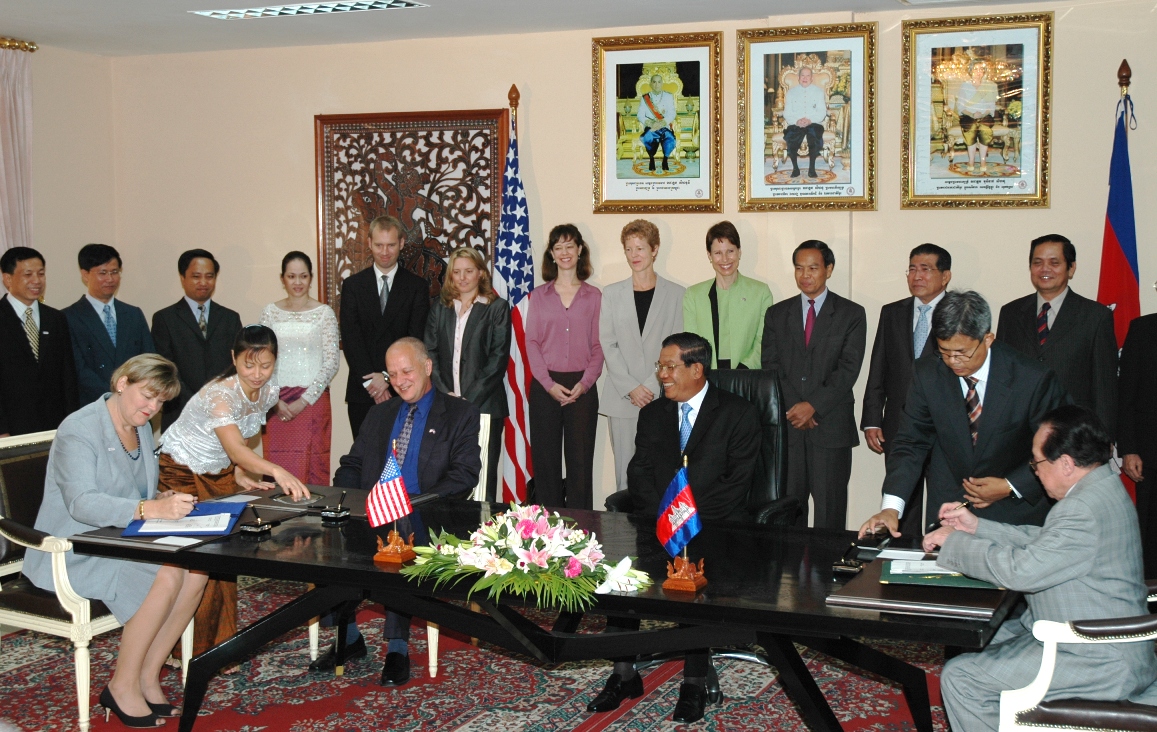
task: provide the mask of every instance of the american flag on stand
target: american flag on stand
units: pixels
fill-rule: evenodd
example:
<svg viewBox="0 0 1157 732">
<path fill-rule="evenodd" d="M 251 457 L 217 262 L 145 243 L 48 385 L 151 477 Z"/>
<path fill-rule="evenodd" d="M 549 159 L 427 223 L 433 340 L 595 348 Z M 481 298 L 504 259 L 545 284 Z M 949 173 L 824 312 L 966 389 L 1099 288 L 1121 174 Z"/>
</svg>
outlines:
<svg viewBox="0 0 1157 732">
<path fill-rule="evenodd" d="M 379 480 L 373 487 L 367 499 L 366 509 L 369 522 L 373 528 L 396 520 L 410 514 L 413 510 L 408 498 L 408 493 L 393 450 L 391 450 Z"/>
<path fill-rule="evenodd" d="M 527 484 L 533 474 L 528 427 L 530 369 L 526 354 L 525 325 L 529 302 L 527 298 L 533 286 L 533 262 L 526 197 L 519 170 L 516 125 L 512 120 L 509 148 L 506 156 L 500 225 L 495 249 L 493 285 L 497 294 L 511 304 L 512 335 L 510 357 L 507 368 L 506 384 L 509 413 L 504 434 L 501 502 L 523 502 L 527 495 Z"/>
</svg>

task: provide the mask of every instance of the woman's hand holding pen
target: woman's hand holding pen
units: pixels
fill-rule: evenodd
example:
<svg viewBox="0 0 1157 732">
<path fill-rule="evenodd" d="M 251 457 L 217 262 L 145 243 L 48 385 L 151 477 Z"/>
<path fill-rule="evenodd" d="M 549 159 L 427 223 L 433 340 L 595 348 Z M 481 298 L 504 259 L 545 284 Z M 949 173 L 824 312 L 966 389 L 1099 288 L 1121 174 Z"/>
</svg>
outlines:
<svg viewBox="0 0 1157 732">
<path fill-rule="evenodd" d="M 196 496 L 170 491 L 166 491 L 157 494 L 153 499 L 144 502 L 142 518 L 175 520 L 183 518 L 191 512 L 197 501 Z"/>
</svg>

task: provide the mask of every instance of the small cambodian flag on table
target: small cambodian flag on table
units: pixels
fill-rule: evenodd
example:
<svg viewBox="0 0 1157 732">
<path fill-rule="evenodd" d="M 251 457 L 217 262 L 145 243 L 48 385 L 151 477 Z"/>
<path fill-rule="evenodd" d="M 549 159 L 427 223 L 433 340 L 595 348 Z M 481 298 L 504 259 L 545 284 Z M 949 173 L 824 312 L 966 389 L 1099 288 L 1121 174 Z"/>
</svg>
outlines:
<svg viewBox="0 0 1157 732">
<path fill-rule="evenodd" d="M 659 540 L 672 558 L 677 555 L 701 529 L 700 520 L 689 482 L 687 469 L 684 465 L 676 474 L 666 489 L 659 508 L 656 531 Z"/>
<path fill-rule="evenodd" d="M 412 510 L 403 478 L 393 450 L 391 450 L 378 482 L 374 485 L 367 499 L 366 511 L 369 522 L 372 527 L 377 527 L 410 514 Z"/>
</svg>

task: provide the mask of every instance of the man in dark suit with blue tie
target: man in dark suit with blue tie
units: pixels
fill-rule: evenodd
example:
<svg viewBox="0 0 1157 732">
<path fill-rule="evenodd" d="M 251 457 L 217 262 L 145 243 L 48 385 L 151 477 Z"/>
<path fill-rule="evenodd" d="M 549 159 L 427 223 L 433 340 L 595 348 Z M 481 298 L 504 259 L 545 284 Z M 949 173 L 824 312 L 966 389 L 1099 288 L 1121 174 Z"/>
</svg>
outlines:
<svg viewBox="0 0 1157 732">
<path fill-rule="evenodd" d="M 371 408 L 360 433 L 349 453 L 341 458 L 333 483 L 336 487 L 370 490 L 378 482 L 393 445 L 407 491 L 410 495 L 434 493 L 446 497 L 464 497 L 477 486 L 481 467 L 481 453 L 479 444 L 480 414 L 478 407 L 462 399 L 434 390 L 431 378 L 433 364 L 422 341 L 412 337 L 403 337 L 390 346 L 385 357 L 385 365 L 396 396 Z M 389 643 L 380 683 L 385 686 L 401 686 L 411 678 L 408 648 L 410 616 L 387 611 L 384 635 Z M 355 623 L 345 629 L 347 644 L 340 665 L 351 659 L 367 656 L 368 649 Z M 331 670 L 338 664 L 336 644 L 310 665 L 310 670 Z M 399 533 L 421 533 L 409 516 L 398 521 Z"/>
<path fill-rule="evenodd" d="M 835 267 L 835 254 L 823 241 L 807 240 L 793 251 L 793 263 L 799 295 L 782 300 L 767 310 L 762 345 L 762 368 L 778 372 L 789 427 L 786 495 L 796 497 L 806 509 L 798 522 L 806 525 L 809 495 L 814 501 L 814 527 L 845 530 L 848 487 L 851 471 L 853 447 L 859 444 L 854 411 L 853 387 L 862 366 L 866 343 L 866 315 L 863 307 L 829 290 L 826 285 Z"/>
<path fill-rule="evenodd" d="M 145 353 L 156 352 L 146 319 L 140 308 L 129 305 L 115 297 L 121 281 L 122 261 L 116 249 L 107 245 L 94 243 L 83 246 L 77 255 L 81 279 L 87 291 L 77 302 L 64 309 L 68 322 L 77 373 L 80 405 L 84 405 L 96 400 L 110 389 L 110 379 L 113 371 L 130 358 Z"/>
<path fill-rule="evenodd" d="M 0 254 L 0 271 L 7 293 L 0 298 L 0 376 L 0 438 L 56 429 L 66 416 L 77 409 L 77 383 L 66 317 L 59 311 L 39 302 L 46 288 L 46 267 L 44 258 L 37 250 L 26 247 L 13 247 Z"/>
<path fill-rule="evenodd" d="M 873 346 L 860 426 L 868 446 L 874 452 L 887 455 L 899 427 L 915 360 L 930 354 L 935 355 L 935 339 L 930 338 L 932 314 L 944 295 L 951 278 L 951 254 L 935 244 L 924 243 L 911 250 L 906 277 L 911 296 L 883 306 Z M 920 537 L 923 532 L 923 481 L 920 481 L 910 499 L 901 524 L 902 534 Z"/>
<path fill-rule="evenodd" d="M 223 373 L 232 364 L 232 345 L 242 325 L 238 313 L 212 300 L 220 267 L 213 254 L 203 249 L 193 249 L 181 253 L 178 262 L 178 270 L 185 295 L 176 303 L 153 313 L 152 334 L 157 352 L 177 364 L 182 390 L 177 398 L 165 402 L 161 428 L 167 429 L 179 416 L 184 406 L 203 385 Z"/>
</svg>

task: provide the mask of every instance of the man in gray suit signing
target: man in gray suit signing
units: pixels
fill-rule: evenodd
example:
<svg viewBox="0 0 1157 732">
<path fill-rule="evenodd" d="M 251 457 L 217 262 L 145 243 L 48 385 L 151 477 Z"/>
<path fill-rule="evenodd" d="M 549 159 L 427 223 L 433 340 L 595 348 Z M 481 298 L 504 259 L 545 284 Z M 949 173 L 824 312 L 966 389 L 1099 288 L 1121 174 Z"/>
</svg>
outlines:
<svg viewBox="0 0 1157 732">
<path fill-rule="evenodd" d="M 1142 578 L 1141 546 L 1136 512 L 1125 489 L 1108 464 L 1111 456 L 1111 440 L 1097 416 L 1086 408 L 1068 404 L 1045 414 L 1033 440 L 1031 464 L 1049 497 L 1057 501 L 1042 527 L 1014 526 L 980 518 L 953 502 L 944 504 L 939 511 L 943 526 L 924 538 L 925 551 L 940 546 L 939 565 L 1025 594 L 1028 608 L 1020 617 L 1004 622 L 985 651 L 961 655 L 948 661 L 940 679 L 946 712 L 954 730 L 997 730 L 1001 690 L 1020 688 L 1039 670 L 1044 645 L 1031 634 L 1036 619 L 1062 622 L 1130 617 L 1147 614 L 1146 588 Z M 1138 698 L 1157 677 L 1157 658 L 1150 643 L 1059 645 L 1055 670 L 1046 699 L 1069 698 L 1113 701 Z"/>
</svg>

